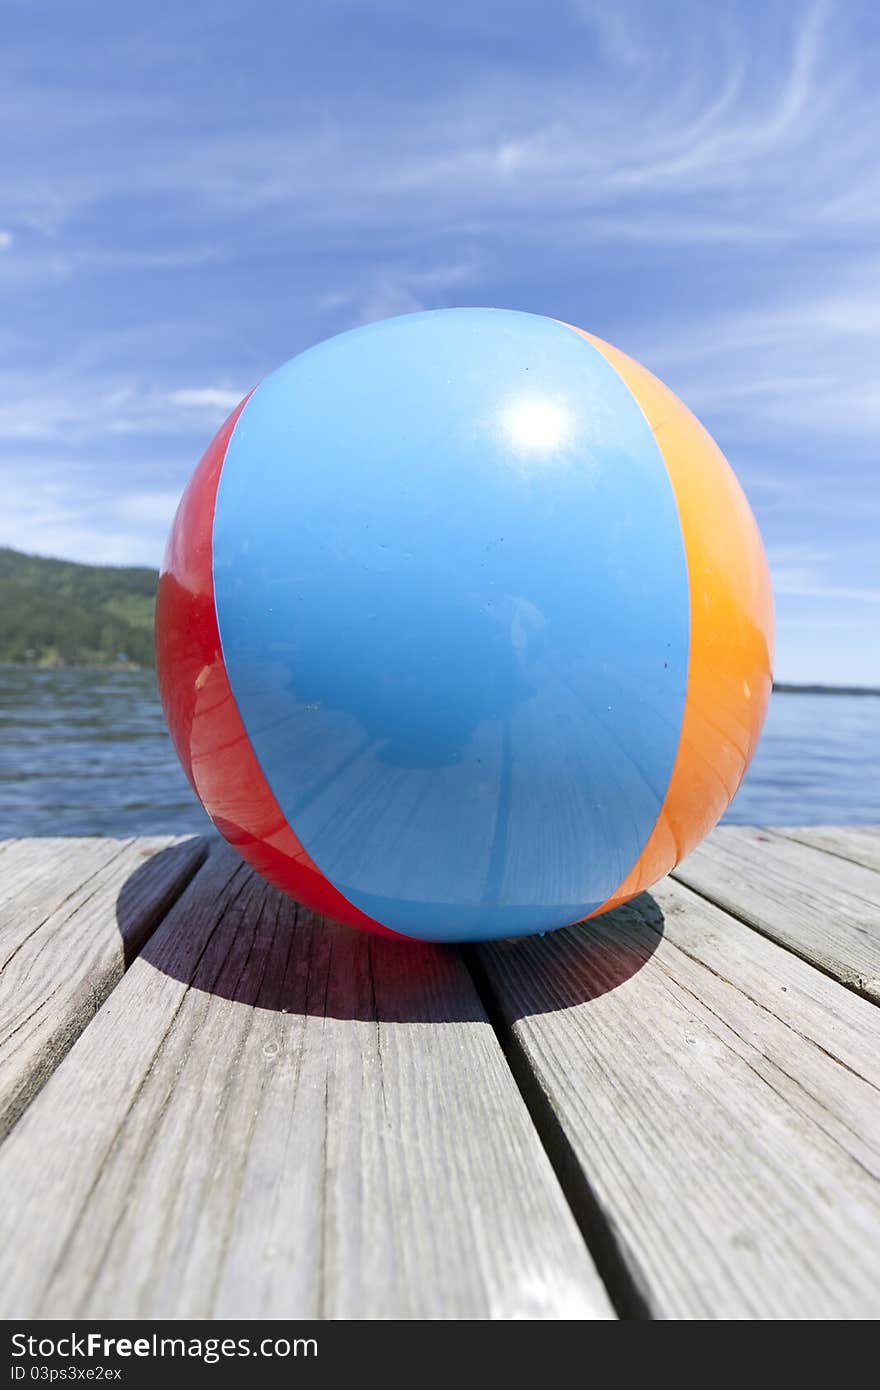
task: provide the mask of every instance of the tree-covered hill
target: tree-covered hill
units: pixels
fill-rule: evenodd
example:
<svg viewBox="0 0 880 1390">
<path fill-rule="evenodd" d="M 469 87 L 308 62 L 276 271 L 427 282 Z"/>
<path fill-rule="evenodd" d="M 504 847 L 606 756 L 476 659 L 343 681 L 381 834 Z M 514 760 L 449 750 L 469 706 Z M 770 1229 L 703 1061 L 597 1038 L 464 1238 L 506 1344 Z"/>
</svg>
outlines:
<svg viewBox="0 0 880 1390">
<path fill-rule="evenodd" d="M 50 665 L 70 664 L 105 665 L 126 661 L 144 666 L 153 665 L 153 616 L 158 572 L 150 568 L 93 566 L 29 555 L 0 547 L 0 661 Z"/>
</svg>

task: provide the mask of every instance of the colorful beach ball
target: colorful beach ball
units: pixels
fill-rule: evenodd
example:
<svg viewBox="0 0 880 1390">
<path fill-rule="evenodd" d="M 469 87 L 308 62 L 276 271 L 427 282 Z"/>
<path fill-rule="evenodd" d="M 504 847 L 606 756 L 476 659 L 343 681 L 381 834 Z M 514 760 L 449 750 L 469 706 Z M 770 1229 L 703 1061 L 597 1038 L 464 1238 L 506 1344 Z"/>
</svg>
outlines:
<svg viewBox="0 0 880 1390">
<path fill-rule="evenodd" d="M 439 941 L 508 938 L 569 925 L 631 898 L 660 878 L 706 834 L 728 806 L 755 750 L 771 686 L 772 610 L 765 556 L 753 516 L 725 458 L 693 415 L 649 372 L 607 343 L 562 322 L 519 312 L 463 309 L 409 315 L 356 329 L 307 350 L 270 375 L 233 412 L 206 451 L 182 499 L 170 538 L 158 597 L 157 640 L 161 693 L 172 736 L 191 783 L 219 830 L 261 874 L 296 899 L 323 914 L 373 932 Z"/>
</svg>

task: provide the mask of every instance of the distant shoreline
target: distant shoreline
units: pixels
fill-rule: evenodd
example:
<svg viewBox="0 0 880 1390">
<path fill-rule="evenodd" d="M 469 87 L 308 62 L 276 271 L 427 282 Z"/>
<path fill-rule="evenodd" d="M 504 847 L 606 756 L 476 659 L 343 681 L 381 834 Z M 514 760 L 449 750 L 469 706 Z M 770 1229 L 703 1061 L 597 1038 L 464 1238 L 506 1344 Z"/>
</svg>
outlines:
<svg viewBox="0 0 880 1390">
<path fill-rule="evenodd" d="M 852 686 L 836 686 L 817 684 L 796 684 L 781 682 L 775 682 L 773 688 L 774 693 L 788 693 L 822 695 L 871 696 L 876 697 L 880 696 L 880 688 L 874 687 Z"/>
<path fill-rule="evenodd" d="M 84 671 L 116 671 L 137 672 L 146 670 L 155 671 L 155 666 L 132 662 L 69 662 L 49 661 L 45 662 L 33 661 L 0 661 L 0 669 L 29 670 L 43 672 L 53 672 L 69 670 Z"/>
</svg>

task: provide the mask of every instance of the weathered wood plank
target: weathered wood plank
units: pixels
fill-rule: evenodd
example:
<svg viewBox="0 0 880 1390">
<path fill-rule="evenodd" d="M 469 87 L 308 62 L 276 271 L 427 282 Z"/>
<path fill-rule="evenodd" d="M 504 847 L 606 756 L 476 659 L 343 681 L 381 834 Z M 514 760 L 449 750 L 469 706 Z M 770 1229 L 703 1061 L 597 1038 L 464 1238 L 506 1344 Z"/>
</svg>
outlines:
<svg viewBox="0 0 880 1390">
<path fill-rule="evenodd" d="M 848 825 L 838 826 L 772 827 L 771 833 L 806 844 L 880 872 L 880 825 Z"/>
<path fill-rule="evenodd" d="M 608 1317 L 610 1305 L 460 955 L 453 950 L 370 938 L 319 920 L 260 883 L 226 848 L 217 848 L 0 1150 L 0 1308 L 5 1316 L 176 1317 Z"/>
<path fill-rule="evenodd" d="M 760 829 L 740 826 L 719 828 L 673 872 L 675 878 L 868 998 L 880 1001 L 880 875 L 871 869 L 813 847 Z"/>
<path fill-rule="evenodd" d="M 4 854 L 0 873 L 0 1137 L 7 1132 L 123 974 L 126 962 L 139 948 L 198 867 L 207 852 L 203 838 L 155 837 L 137 840 L 82 839 L 20 840 Z"/>
<path fill-rule="evenodd" d="M 4 858 L 0 880 L 0 950 L 5 940 L 16 942 L 25 930 L 38 926 L 43 916 L 57 908 L 96 871 L 119 853 L 123 845 L 132 842 L 101 838 L 84 838 L 48 837 L 44 839 L 23 839 L 13 842 Z"/>
<path fill-rule="evenodd" d="M 479 956 L 501 1025 L 509 1030 L 512 1058 L 549 1147 L 564 1166 L 571 1201 L 608 1241 L 606 1274 L 630 1306 L 662 1318 L 874 1317 L 880 1313 L 880 1020 L 877 1008 L 669 879 L 654 892 L 596 921 L 539 939 L 480 947 Z"/>
</svg>

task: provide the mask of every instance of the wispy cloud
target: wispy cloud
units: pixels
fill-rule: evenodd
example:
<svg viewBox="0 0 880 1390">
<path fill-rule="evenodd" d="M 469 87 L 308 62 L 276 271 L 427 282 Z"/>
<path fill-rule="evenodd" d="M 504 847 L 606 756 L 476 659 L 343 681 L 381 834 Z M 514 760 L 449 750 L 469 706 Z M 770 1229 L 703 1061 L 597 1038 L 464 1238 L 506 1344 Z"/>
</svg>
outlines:
<svg viewBox="0 0 880 1390">
<path fill-rule="evenodd" d="M 779 590 L 783 592 L 792 592 L 804 597 L 818 598 L 861 603 L 880 603 L 880 588 L 874 589 L 855 588 L 850 586 L 819 585 L 813 586 L 804 585 L 789 591 Z"/>
<path fill-rule="evenodd" d="M 318 297 L 318 307 L 330 314 L 340 315 L 352 325 L 373 322 L 387 317 L 419 311 L 427 307 L 426 300 L 479 283 L 480 266 L 472 261 L 455 261 L 448 264 L 436 264 L 419 267 L 403 265 L 378 267 L 364 277 L 365 283 L 356 289 L 336 291 Z"/>
<path fill-rule="evenodd" d="M 222 387 L 202 387 L 204 388 L 181 389 L 172 392 L 170 398 L 172 405 L 211 411 L 231 411 L 242 398 L 245 392 L 240 390 L 232 390 Z"/>
<path fill-rule="evenodd" d="M 123 491 L 58 476 L 49 463 L 40 467 L 40 483 L 35 487 L 33 460 L 20 460 L 19 480 L 10 475 L 3 477 L 4 510 L 0 518 L 0 543 L 20 550 L 77 559 L 89 563 L 156 565 L 179 498 L 177 489 L 158 491 L 143 489 Z"/>
<path fill-rule="evenodd" d="M 238 401 L 243 393 L 194 393 L 202 399 L 176 399 L 155 385 L 143 384 L 123 378 L 94 379 L 89 390 L 77 381 L 49 373 L 42 380 L 38 373 L 0 372 L 0 441 L 50 443 L 65 446 L 87 445 L 117 437 L 169 435 L 191 432 L 193 407 L 212 418 L 227 409 L 226 400 Z"/>
<path fill-rule="evenodd" d="M 809 274 L 782 293 L 778 289 L 767 292 L 760 303 L 744 308 L 734 305 L 709 312 L 690 309 L 673 325 L 659 330 L 646 326 L 636 333 L 631 349 L 678 389 L 694 410 L 704 415 L 733 442 L 778 439 L 808 441 L 814 451 L 818 440 L 860 442 L 873 453 L 880 424 L 880 393 L 876 384 L 880 354 L 880 264 L 872 252 L 824 267 L 820 283 Z"/>
<path fill-rule="evenodd" d="M 5 101 L 22 129 L 30 128 L 45 146 L 39 174 L 7 181 L 6 202 L 24 222 L 56 232 L 66 221 L 119 196 L 182 197 L 237 219 L 270 207 L 281 228 L 296 224 L 393 225 L 406 202 L 405 221 L 454 229 L 525 207 L 541 215 L 542 235 L 652 238 L 803 236 L 805 219 L 832 227 L 877 222 L 877 202 L 853 191 L 869 178 L 879 102 L 865 57 L 840 42 L 841 16 L 823 3 L 769 8 L 759 27 L 750 6 L 737 15 L 701 7 L 697 24 L 689 7 L 661 13 L 648 6 L 623 6 L 612 18 L 591 4 L 578 7 L 585 25 L 598 33 L 606 60 L 580 79 L 486 60 L 478 79 L 450 80 L 426 102 L 414 103 L 406 89 L 351 109 L 347 120 L 325 109 L 307 122 L 265 95 L 258 124 L 247 108 L 236 107 L 215 123 L 181 128 L 179 107 L 168 101 L 147 105 L 139 93 L 74 95 L 14 82 Z M 112 121 L 138 143 L 138 160 L 127 159 L 125 137 L 96 150 L 93 139 Z M 637 215 L 660 197 L 684 200 L 655 220 Z M 54 162 L 44 142 L 63 125 L 67 135 Z M 65 160 L 66 147 L 81 136 L 90 159 Z"/>
<path fill-rule="evenodd" d="M 788 545 L 770 547 L 769 558 L 772 572 L 774 591 L 777 596 L 827 600 L 835 603 L 880 604 L 880 586 L 864 587 L 835 583 L 830 577 L 837 565 L 837 556 L 808 543 L 793 543 Z"/>
</svg>

